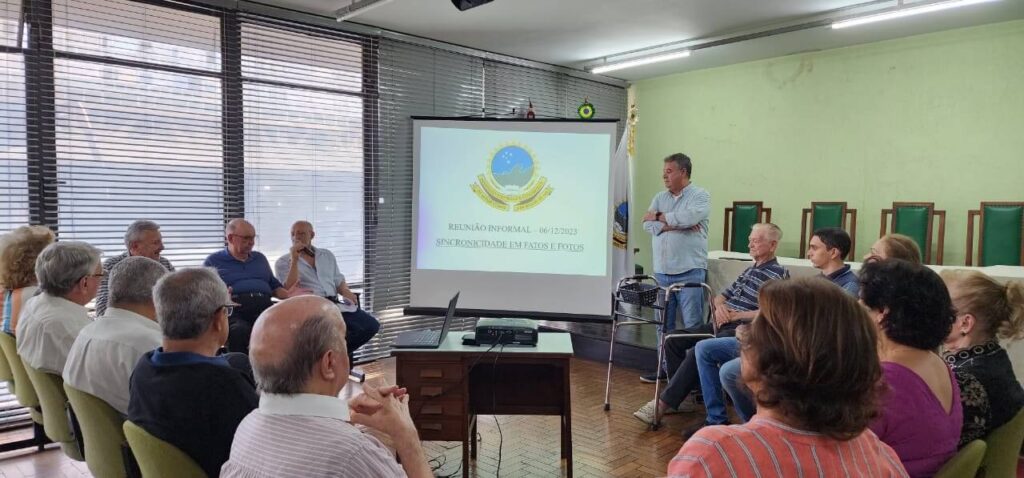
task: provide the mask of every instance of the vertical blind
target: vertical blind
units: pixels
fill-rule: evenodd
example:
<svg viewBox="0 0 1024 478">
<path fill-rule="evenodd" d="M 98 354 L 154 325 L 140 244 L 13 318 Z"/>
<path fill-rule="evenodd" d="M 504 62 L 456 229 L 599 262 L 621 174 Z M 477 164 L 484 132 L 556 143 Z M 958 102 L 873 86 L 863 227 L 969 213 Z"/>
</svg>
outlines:
<svg viewBox="0 0 1024 478">
<path fill-rule="evenodd" d="M 304 23 L 189 2 L 146 0 L 0 0 L 0 195 L 0 232 L 31 222 L 54 227 L 60 239 L 86 240 L 110 255 L 123 251 L 123 231 L 131 221 L 146 218 L 161 223 L 167 257 L 178 266 L 194 266 L 223 245 L 224 220 L 243 215 L 256 225 L 257 247 L 273 261 L 290 247 L 289 226 L 297 219 L 311 220 L 316 230 L 315 244 L 333 250 L 351 286 L 362 289 L 362 305 L 383 320 L 383 332 L 360 352 L 364 358 L 386 355 L 394 335 L 399 331 L 437 325 L 438 318 L 404 316 L 401 309 L 408 305 L 412 212 L 412 121 L 413 115 L 509 117 L 513 108 L 522 112 L 531 100 L 539 117 L 574 117 L 577 106 L 588 96 L 602 118 L 623 118 L 626 108 L 626 90 L 617 86 L 384 37 L 352 34 Z"/>
</svg>

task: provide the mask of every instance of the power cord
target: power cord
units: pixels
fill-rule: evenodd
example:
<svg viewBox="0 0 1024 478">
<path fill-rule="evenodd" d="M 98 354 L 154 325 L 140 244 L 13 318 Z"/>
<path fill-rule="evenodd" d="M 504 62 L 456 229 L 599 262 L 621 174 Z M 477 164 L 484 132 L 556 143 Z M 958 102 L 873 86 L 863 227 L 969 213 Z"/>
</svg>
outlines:
<svg viewBox="0 0 1024 478">
<path fill-rule="evenodd" d="M 492 411 L 499 436 L 499 449 L 497 467 L 495 476 L 499 478 L 502 459 L 503 436 L 497 414 L 496 399 L 496 388 L 497 382 L 496 375 L 496 366 L 501 354 L 503 350 L 504 344 L 502 343 L 498 351 L 492 364 Z M 498 342 L 503 342 L 500 338 Z"/>
</svg>

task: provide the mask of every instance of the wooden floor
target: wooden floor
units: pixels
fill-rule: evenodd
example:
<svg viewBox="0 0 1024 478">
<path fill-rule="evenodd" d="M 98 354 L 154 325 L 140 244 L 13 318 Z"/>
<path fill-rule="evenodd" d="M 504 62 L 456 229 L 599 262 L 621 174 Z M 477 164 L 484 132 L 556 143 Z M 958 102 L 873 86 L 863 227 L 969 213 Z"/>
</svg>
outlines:
<svg viewBox="0 0 1024 478">
<path fill-rule="evenodd" d="M 660 431 L 649 431 L 647 426 L 632 416 L 633 411 L 653 397 L 653 385 L 639 382 L 637 371 L 621 368 L 613 369 L 612 408 L 608 413 L 603 410 L 604 389 L 606 368 L 600 363 L 574 359 L 572 371 L 574 472 L 576 477 L 641 477 L 664 476 L 667 464 L 683 443 L 678 432 L 684 426 L 703 420 L 703 412 L 667 417 Z M 564 475 L 564 466 L 559 458 L 558 417 L 498 416 L 481 416 L 479 420 L 480 447 L 478 460 L 470 468 L 470 476 L 489 477 L 498 475 L 500 443 L 500 477 L 551 477 Z M 12 478 L 35 477 L 72 477 L 91 476 L 85 464 L 68 460 L 59 449 L 50 448 L 42 452 L 27 450 L 0 454 L 0 477 Z M 439 476 L 461 476 L 461 442 L 424 442 L 427 455 Z M 387 359 L 362 366 L 371 384 L 384 380 L 394 384 L 394 359 Z M 355 387 L 346 387 L 346 396 L 356 392 Z"/>
</svg>

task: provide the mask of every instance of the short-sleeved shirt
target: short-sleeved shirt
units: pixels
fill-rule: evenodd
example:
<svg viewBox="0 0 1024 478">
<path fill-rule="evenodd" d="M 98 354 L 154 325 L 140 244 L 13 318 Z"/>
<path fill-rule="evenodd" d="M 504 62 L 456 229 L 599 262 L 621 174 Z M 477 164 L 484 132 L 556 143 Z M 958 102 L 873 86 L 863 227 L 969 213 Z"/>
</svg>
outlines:
<svg viewBox="0 0 1024 478">
<path fill-rule="evenodd" d="M 349 423 L 347 404 L 336 397 L 307 394 L 284 395 L 262 394 L 259 408 L 248 415 L 238 427 L 231 450 L 230 458 L 223 466 L 220 476 L 224 478 L 273 478 L 291 476 L 308 478 L 349 477 L 355 478 L 372 477 L 405 477 L 405 473 L 392 454 L 380 441 Z"/>
<path fill-rule="evenodd" d="M 234 294 L 251 293 L 260 293 L 272 296 L 274 290 L 284 287 L 281 283 L 272 273 L 268 260 L 263 254 L 256 251 L 251 251 L 246 261 L 237 260 L 226 248 L 209 255 L 204 262 L 204 266 L 215 268 L 221 278 L 227 286 L 231 287 Z"/>
<path fill-rule="evenodd" d="M 844 290 L 848 294 L 856 298 L 859 298 L 859 282 L 857 277 L 848 264 L 842 268 L 830 274 L 823 276 Z"/>
<path fill-rule="evenodd" d="M 104 272 L 95 300 L 95 313 L 97 317 L 104 315 L 108 305 L 109 293 L 109 284 L 110 272 L 114 267 L 125 259 L 131 256 L 127 251 L 119 255 L 109 258 L 104 262 L 102 267 Z M 175 270 L 172 264 L 165 258 L 160 256 L 158 262 L 166 268 L 170 273 Z"/>
<path fill-rule="evenodd" d="M 734 310 L 745 311 L 758 310 L 758 296 L 759 290 L 764 283 L 770 280 L 781 279 L 786 279 L 790 277 L 789 272 L 779 264 L 775 257 L 760 264 L 756 264 L 743 271 L 740 275 L 722 294 L 725 298 L 727 307 Z"/>
<path fill-rule="evenodd" d="M 28 302 L 18 325 L 16 339 L 18 353 L 26 365 L 43 372 L 59 375 L 63 372 L 70 350 L 76 338 L 82 329 L 92 322 L 85 307 L 61 297 L 54 296 L 46 293 L 41 293 L 31 298 Z"/>
<path fill-rule="evenodd" d="M 314 253 L 315 268 L 300 258 L 298 262 L 298 283 L 301 288 L 307 289 L 313 294 L 325 297 L 337 295 L 337 288 L 345 281 L 345 277 L 339 269 L 336 258 L 330 250 L 310 246 Z M 278 258 L 275 264 L 275 270 L 279 280 L 283 280 L 287 277 L 291 262 L 291 254 L 285 254 Z"/>
<path fill-rule="evenodd" d="M 771 419 L 755 415 L 748 423 L 742 425 L 705 427 L 692 436 L 669 463 L 667 472 L 669 478 L 724 477 L 760 476 L 766 478 L 859 476 L 875 478 L 908 477 L 893 449 L 867 429 L 853 439 L 842 442 L 817 433 L 797 429 Z"/>
</svg>

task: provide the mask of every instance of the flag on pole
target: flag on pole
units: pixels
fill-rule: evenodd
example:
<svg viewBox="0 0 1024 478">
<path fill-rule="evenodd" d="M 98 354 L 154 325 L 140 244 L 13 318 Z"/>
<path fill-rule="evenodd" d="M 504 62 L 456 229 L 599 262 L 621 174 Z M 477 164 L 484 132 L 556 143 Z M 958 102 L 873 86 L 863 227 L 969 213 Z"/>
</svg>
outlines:
<svg viewBox="0 0 1024 478">
<path fill-rule="evenodd" d="M 612 159 L 611 173 L 613 182 L 611 200 L 614 216 L 614 220 L 612 224 L 611 239 L 613 247 L 612 288 L 614 289 L 620 279 L 634 274 L 633 250 L 629 232 L 631 171 L 630 150 L 631 126 L 627 125 L 616 151 Z"/>
</svg>

